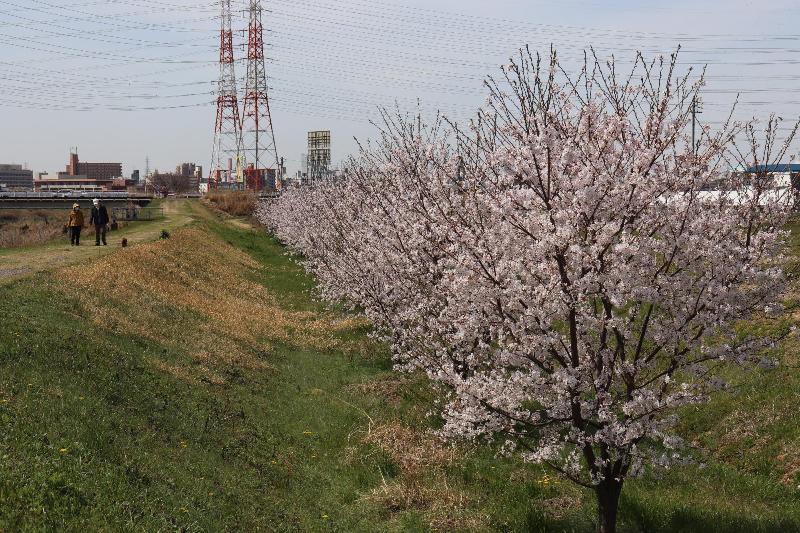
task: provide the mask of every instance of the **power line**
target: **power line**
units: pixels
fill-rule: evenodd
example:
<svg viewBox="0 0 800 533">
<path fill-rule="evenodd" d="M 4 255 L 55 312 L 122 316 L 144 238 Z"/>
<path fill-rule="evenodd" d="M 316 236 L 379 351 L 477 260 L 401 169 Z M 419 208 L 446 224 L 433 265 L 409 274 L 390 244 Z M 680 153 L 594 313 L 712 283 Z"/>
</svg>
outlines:
<svg viewBox="0 0 800 533">
<path fill-rule="evenodd" d="M 782 93 L 792 92 L 791 86 L 741 87 L 752 80 L 746 74 L 726 73 L 726 69 L 745 67 L 771 69 L 780 64 L 783 70 L 759 76 L 759 80 L 800 80 L 792 43 L 800 39 L 798 35 L 671 34 L 546 25 L 474 17 L 435 10 L 375 2 L 332 0 L 321 6 L 306 0 L 274 0 L 276 16 L 288 21 L 272 34 L 277 60 L 273 65 L 276 105 L 296 106 L 305 99 L 313 113 L 328 108 L 334 114 L 361 113 L 369 106 L 397 100 L 406 103 L 415 98 L 401 95 L 413 93 L 428 103 L 425 109 L 473 109 L 484 92 L 480 83 L 487 73 L 497 72 L 492 60 L 479 61 L 475 57 L 508 56 L 520 35 L 536 33 L 535 43 L 546 49 L 550 40 L 613 40 L 614 51 L 659 50 L 664 43 L 680 39 L 695 44 L 681 52 L 691 59 L 683 65 L 708 64 L 723 71 L 706 77 L 710 84 L 703 93 L 723 97 L 742 93 L 742 107 L 795 106 L 798 102 Z M 148 66 L 158 63 L 182 68 L 161 69 L 165 76 L 174 76 L 185 70 L 197 69 L 211 77 L 211 57 L 204 57 L 212 47 L 197 41 L 146 39 L 121 35 L 120 30 L 150 30 L 168 33 L 187 29 L 208 34 L 213 28 L 187 28 L 187 24 L 212 20 L 204 15 L 219 4 L 215 1 L 191 6 L 155 0 L 99 0 L 57 5 L 39 0 L 24 5 L 6 0 L 0 2 L 17 10 L 0 14 L 33 25 L 41 23 L 67 37 L 84 40 L 88 46 L 60 46 L 21 35 L 0 37 L 1 43 L 46 55 L 41 58 L 31 58 L 11 74 L 5 73 L 3 87 L 16 94 L 10 84 L 19 82 L 27 92 L 58 101 L 58 94 L 80 107 L 85 102 L 96 102 L 99 109 L 117 108 L 112 101 L 128 98 L 167 104 L 168 100 L 190 100 L 209 93 L 187 90 L 173 94 L 168 88 L 208 84 L 204 80 L 177 82 L 155 79 Z M 18 79 L 27 68 L 30 80 L 92 80 L 83 94 L 70 88 L 47 90 Z M 37 69 L 32 61 L 54 61 L 58 57 L 83 63 L 76 71 Z M 130 18 L 165 15 L 181 7 L 184 20 L 154 23 Z M 89 70 L 140 67 L 142 74 L 91 76 Z M 571 47 L 560 54 L 566 61 L 582 61 L 582 50 Z M 97 49 L 93 43 L 140 45 L 132 50 Z M 105 13 L 86 11 L 91 6 L 118 8 L 129 11 Z M 49 21 L 70 21 L 91 26 L 91 30 Z M 23 12 L 49 17 L 47 22 L 19 15 Z M 390 93 L 354 91 L 364 85 Z M 723 101 L 706 102 L 710 108 L 727 107 Z M 103 87 L 103 83 L 125 84 L 127 88 Z M 177 54 L 184 47 L 197 49 L 196 53 Z M 338 13 L 347 15 L 346 23 L 332 18 Z M 20 30 L 30 29 L 28 24 L 10 23 Z M 731 47 L 720 41 L 730 38 L 736 42 Z M 392 24 L 391 35 L 383 27 Z M 311 6 L 318 15 L 309 17 Z M 438 101 L 433 94 L 446 95 Z"/>
</svg>

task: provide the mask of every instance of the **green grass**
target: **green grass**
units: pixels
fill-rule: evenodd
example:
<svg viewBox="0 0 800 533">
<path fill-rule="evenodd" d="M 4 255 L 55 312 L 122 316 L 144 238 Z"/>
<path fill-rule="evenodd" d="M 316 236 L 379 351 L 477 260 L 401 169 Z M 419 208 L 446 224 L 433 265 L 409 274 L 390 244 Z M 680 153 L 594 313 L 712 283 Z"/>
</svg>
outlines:
<svg viewBox="0 0 800 533">
<path fill-rule="evenodd" d="M 410 379 L 395 401 L 355 389 L 353 385 L 393 376 L 386 348 L 367 340 L 364 327 L 355 327 L 339 335 L 366 348 L 362 354 L 336 350 L 317 352 L 279 344 L 263 355 L 270 369 L 226 368 L 224 385 L 191 384 L 152 366 L 154 358 L 190 367 L 195 364 L 187 351 L 96 326 L 78 300 L 68 297 L 51 274 L 43 273 L 0 288 L 0 531 L 32 530 L 341 531 L 427 531 L 439 511 L 426 504 L 391 506 L 370 497 L 377 488 L 409 482 L 400 465 L 388 453 L 361 441 L 372 420 L 377 425 L 393 422 L 423 430 L 431 396 L 422 379 Z M 800 479 L 781 485 L 784 465 L 775 458 L 785 446 L 798 446 L 800 435 L 794 416 L 800 388 L 797 369 L 788 367 L 742 376 L 733 395 L 718 396 L 708 407 L 686 413 L 683 430 L 701 432 L 706 468 L 690 466 L 629 483 L 624 490 L 620 513 L 621 531 L 800 531 Z M 542 483 L 546 469 L 495 458 L 491 450 L 464 449 L 464 457 L 454 463 L 422 471 L 412 482 L 438 496 L 451 492 L 464 497 L 453 530 L 459 522 L 474 529 L 502 531 L 588 531 L 593 529 L 593 495 L 566 482 Z M 282 308 L 320 313 L 329 312 L 313 295 L 313 282 L 269 236 L 222 222 L 192 205 L 200 227 L 245 251 L 265 266 L 254 279 L 269 288 Z M 732 436 L 726 421 L 737 408 L 754 419 L 755 437 Z M 162 320 L 189 323 L 184 310 L 165 308 Z"/>
</svg>

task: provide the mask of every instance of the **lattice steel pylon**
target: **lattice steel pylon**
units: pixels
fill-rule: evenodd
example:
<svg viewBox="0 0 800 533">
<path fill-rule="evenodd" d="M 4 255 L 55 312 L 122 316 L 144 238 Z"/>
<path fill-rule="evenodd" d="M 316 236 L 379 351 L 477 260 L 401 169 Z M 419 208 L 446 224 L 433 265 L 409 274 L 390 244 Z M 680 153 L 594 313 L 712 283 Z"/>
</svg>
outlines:
<svg viewBox="0 0 800 533">
<path fill-rule="evenodd" d="M 219 62 L 220 68 L 217 86 L 217 107 L 214 144 L 212 151 L 211 171 L 209 175 L 209 189 L 217 188 L 221 182 L 231 184 L 241 180 L 241 170 L 246 164 L 242 144 L 241 120 L 239 111 L 233 43 L 231 0 L 219 0 L 221 9 L 220 50 Z"/>
<path fill-rule="evenodd" d="M 249 165 L 246 171 L 246 187 L 251 190 L 274 189 L 280 188 L 281 166 L 278 158 L 269 99 L 265 62 L 261 0 L 249 0 L 248 52 L 247 57 L 247 71 L 242 128 L 244 140 L 243 145 Z"/>
</svg>

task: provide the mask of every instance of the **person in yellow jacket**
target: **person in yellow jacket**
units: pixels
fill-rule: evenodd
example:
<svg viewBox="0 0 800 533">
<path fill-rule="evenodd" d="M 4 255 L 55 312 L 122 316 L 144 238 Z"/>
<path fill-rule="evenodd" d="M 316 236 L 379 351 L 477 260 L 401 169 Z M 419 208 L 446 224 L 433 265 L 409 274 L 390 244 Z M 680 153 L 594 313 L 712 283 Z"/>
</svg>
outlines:
<svg viewBox="0 0 800 533">
<path fill-rule="evenodd" d="M 80 208 L 79 204 L 75 203 L 72 210 L 69 215 L 69 220 L 68 224 L 70 236 L 71 246 L 80 246 L 80 236 L 82 228 L 84 224 L 84 215 Z"/>
</svg>

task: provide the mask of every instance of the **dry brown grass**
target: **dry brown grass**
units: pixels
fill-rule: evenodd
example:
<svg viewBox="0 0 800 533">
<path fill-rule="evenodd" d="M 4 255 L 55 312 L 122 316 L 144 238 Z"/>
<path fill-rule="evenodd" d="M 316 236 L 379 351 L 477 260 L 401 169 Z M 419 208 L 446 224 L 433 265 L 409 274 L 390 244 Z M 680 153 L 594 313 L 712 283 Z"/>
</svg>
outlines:
<svg viewBox="0 0 800 533">
<path fill-rule="evenodd" d="M 217 384 L 223 382 L 220 371 L 226 367 L 269 368 L 266 358 L 275 343 L 322 350 L 337 349 L 341 343 L 335 335 L 351 326 L 351 322 L 312 312 L 288 311 L 279 307 L 267 289 L 251 279 L 261 265 L 245 253 L 198 229 L 188 229 L 177 232 L 169 239 L 124 249 L 84 266 L 74 266 L 57 271 L 57 278 L 64 282 L 62 288 L 77 296 L 88 310 L 92 321 L 109 330 L 140 336 L 161 344 L 181 349 L 191 354 L 192 364 L 186 367 L 165 362 L 155 365 L 163 370 L 188 381 Z"/>
<path fill-rule="evenodd" d="M 776 458 L 776 462 L 779 468 L 782 472 L 781 481 L 784 485 L 792 485 L 796 484 L 800 470 L 800 441 L 795 441 L 790 443 L 785 444 L 781 452 Z"/>
<path fill-rule="evenodd" d="M 221 385 L 225 383 L 225 379 L 217 373 L 203 366 L 189 368 L 186 366 L 172 365 L 164 361 L 158 359 L 154 359 L 150 362 L 157 368 L 162 371 L 172 375 L 186 382 L 197 385 L 203 382 L 215 385 Z"/>
<path fill-rule="evenodd" d="M 252 192 L 238 191 L 226 191 L 222 192 L 210 192 L 205 195 L 204 200 L 214 208 L 233 216 L 249 216 L 253 214 L 258 202 L 258 196 Z"/>
<path fill-rule="evenodd" d="M 429 434 L 395 423 L 390 423 L 372 429 L 363 439 L 365 443 L 373 445 L 389 455 L 406 476 L 416 476 L 451 463 L 463 456 L 464 451 L 452 445 L 448 445 L 439 439 Z"/>
<path fill-rule="evenodd" d="M 63 226 L 67 219 L 67 211 L 41 210 L 0 210 L 0 247 L 6 248 L 37 245 L 51 241 L 63 234 Z"/>
<path fill-rule="evenodd" d="M 432 435 L 395 423 L 372 427 L 363 439 L 364 443 L 375 447 L 388 455 L 400 470 L 400 475 L 389 482 L 385 481 L 364 498 L 393 514 L 410 510 L 423 511 L 432 529 L 441 531 L 462 530 L 479 530 L 485 525 L 486 517 L 475 513 L 468 497 L 463 493 L 448 485 L 442 469 L 465 456 L 466 450 L 446 444 Z"/>
<path fill-rule="evenodd" d="M 397 407 L 402 401 L 407 389 L 414 380 L 410 375 L 398 373 L 377 378 L 360 383 L 348 385 L 346 389 L 361 395 L 366 395 L 378 397 L 385 401 L 389 404 Z"/>
<path fill-rule="evenodd" d="M 793 335 L 783 340 L 782 345 L 780 365 L 791 368 L 800 367 L 800 337 Z M 800 325 L 800 310 L 796 310 L 791 316 L 795 325 Z"/>
<path fill-rule="evenodd" d="M 759 417 L 754 417 L 752 412 L 742 409 L 736 409 L 725 418 L 720 425 L 723 430 L 716 443 L 716 455 L 721 458 L 737 456 L 746 442 L 749 450 L 757 452 L 770 442 L 770 437 L 765 428 L 780 420 L 780 413 L 764 406 Z M 713 431 L 719 431 L 716 427 Z"/>
<path fill-rule="evenodd" d="M 437 531 L 479 531 L 486 528 L 487 517 L 471 510 L 470 500 L 461 492 L 450 487 L 444 482 L 427 485 L 402 479 L 383 484 L 369 494 L 365 499 L 370 502 L 394 514 L 404 511 L 414 510 L 424 513 L 432 530 Z"/>
<path fill-rule="evenodd" d="M 558 496 L 542 501 L 541 505 L 552 518 L 559 519 L 563 518 L 576 509 L 579 509 L 582 505 L 582 501 L 580 493 L 571 493 Z"/>
<path fill-rule="evenodd" d="M 724 462 L 732 463 L 744 471 L 750 471 L 761 467 L 760 458 L 766 455 L 772 458 L 770 462 L 774 470 L 775 479 L 785 485 L 795 485 L 800 474 L 800 441 L 796 440 L 784 443 L 779 452 L 774 452 L 775 428 L 785 423 L 788 406 L 783 406 L 770 402 L 765 402 L 757 407 L 755 411 L 751 408 L 742 408 L 734 410 L 721 421 L 711 432 L 715 433 L 721 431 L 711 451 L 715 458 Z"/>
</svg>

